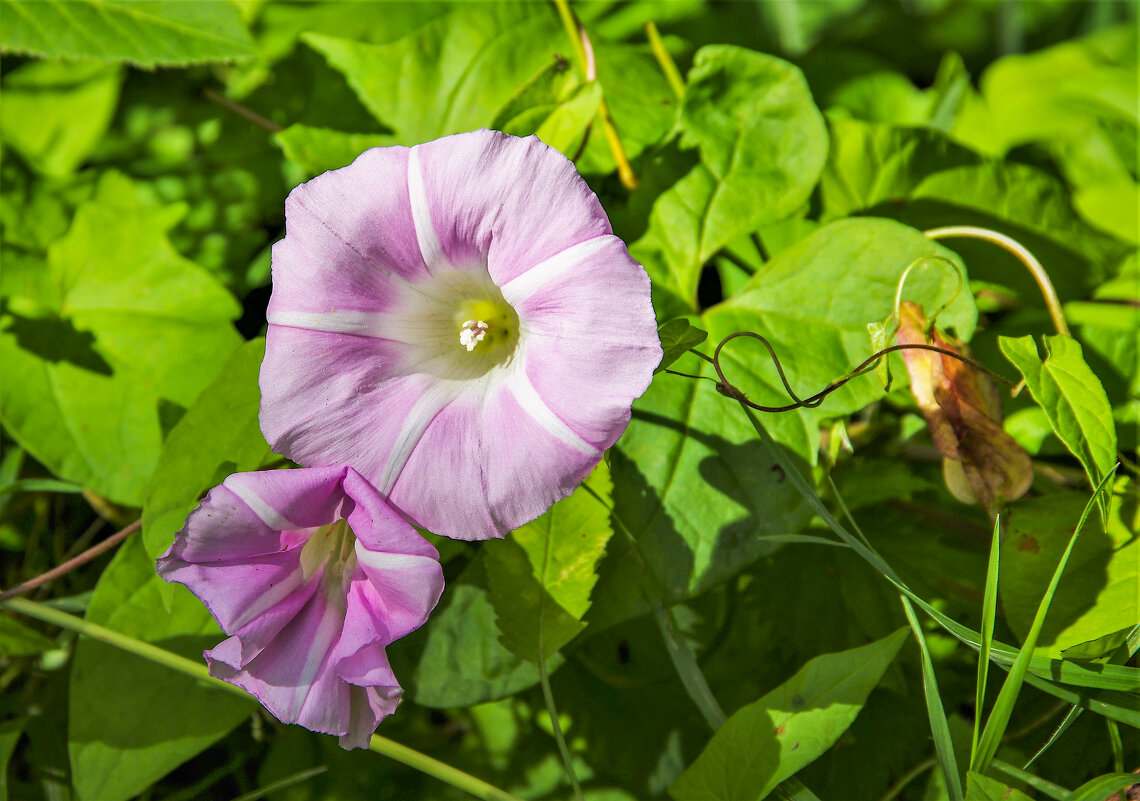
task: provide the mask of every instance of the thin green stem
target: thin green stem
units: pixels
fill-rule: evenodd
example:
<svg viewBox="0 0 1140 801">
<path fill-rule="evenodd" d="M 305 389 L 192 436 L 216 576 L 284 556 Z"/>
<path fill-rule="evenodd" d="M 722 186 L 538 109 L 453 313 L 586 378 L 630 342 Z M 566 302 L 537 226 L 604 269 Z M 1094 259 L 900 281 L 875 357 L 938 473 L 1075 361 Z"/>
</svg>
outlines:
<svg viewBox="0 0 1140 801">
<path fill-rule="evenodd" d="M 240 795 L 231 801 L 257 801 L 270 793 L 281 790 L 308 780 L 328 771 L 327 765 L 323 765 L 304 770 L 270 783 L 253 791 Z"/>
<path fill-rule="evenodd" d="M 582 792 L 573 767 L 572 758 L 564 737 L 550 684 L 545 661 L 541 653 L 541 638 L 538 666 L 544 699 L 551 722 L 552 729 L 564 766 L 565 771 L 570 782 L 574 796 L 577 801 L 582 801 Z"/>
<path fill-rule="evenodd" d="M 1052 320 L 1055 329 L 1059 335 L 1071 336 L 1070 331 L 1064 318 L 1060 301 L 1048 275 L 1044 268 L 1028 249 L 1010 237 L 992 230 L 971 226 L 949 226 L 924 231 L 925 236 L 931 239 L 954 238 L 971 238 L 986 241 L 1001 247 L 1017 257 L 1032 275 L 1040 290 Z"/>
<path fill-rule="evenodd" d="M 665 45 L 655 24 L 652 20 L 647 20 L 644 26 L 652 52 L 677 99 L 681 101 L 685 92 L 685 83 L 677 66 Z"/>
<path fill-rule="evenodd" d="M 185 658 L 153 645 L 39 603 L 20 598 L 14 598 L 0 603 L 0 607 L 77 633 L 108 644 L 199 680 L 218 689 L 252 700 L 244 690 L 210 676 L 205 665 Z M 372 751 L 387 756 L 485 801 L 521 801 L 518 798 L 460 770 L 379 735 L 373 735 L 369 746 Z"/>
<path fill-rule="evenodd" d="M 898 779 L 886 792 L 879 801 L 892 801 L 900 795 L 903 791 L 912 781 L 937 764 L 936 757 L 929 757 L 917 763 Z"/>
</svg>

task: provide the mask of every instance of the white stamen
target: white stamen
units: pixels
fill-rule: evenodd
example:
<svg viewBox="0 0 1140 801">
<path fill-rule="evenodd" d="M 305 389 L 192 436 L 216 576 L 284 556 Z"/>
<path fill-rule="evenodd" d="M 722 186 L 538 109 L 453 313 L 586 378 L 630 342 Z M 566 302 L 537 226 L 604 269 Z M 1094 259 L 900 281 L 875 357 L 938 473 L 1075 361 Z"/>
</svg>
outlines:
<svg viewBox="0 0 1140 801">
<path fill-rule="evenodd" d="M 459 339 L 461 345 L 465 346 L 468 352 L 471 352 L 476 346 L 480 342 L 485 338 L 486 334 L 490 327 L 485 321 L 467 320 L 462 325 Z"/>
</svg>

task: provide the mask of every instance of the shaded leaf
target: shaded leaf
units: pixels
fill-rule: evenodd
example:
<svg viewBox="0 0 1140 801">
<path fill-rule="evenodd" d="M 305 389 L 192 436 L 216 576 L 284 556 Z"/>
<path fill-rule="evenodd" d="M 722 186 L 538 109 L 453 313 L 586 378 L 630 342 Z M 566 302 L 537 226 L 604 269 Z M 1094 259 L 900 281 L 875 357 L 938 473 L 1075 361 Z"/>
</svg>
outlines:
<svg viewBox="0 0 1140 801">
<path fill-rule="evenodd" d="M 704 342 L 708 336 L 707 332 L 692 325 L 687 319 L 674 319 L 660 326 L 658 332 L 663 352 L 662 360 L 654 372 L 658 373 L 667 368 L 683 355 Z"/>
<path fill-rule="evenodd" d="M 0 52 L 29 54 L 54 58 L 92 58 L 107 61 L 121 61 L 144 67 L 167 66 L 250 57 L 256 52 L 234 4 L 221 2 L 204 3 L 193 0 L 0 0 L 0 11 L 5 19 L 0 36 Z"/>
<path fill-rule="evenodd" d="M 733 714 L 717 732 L 703 752 L 668 790 L 679 801 L 757 801 L 766 797 L 778 783 L 791 776 L 825 752 L 851 724 L 905 640 L 908 632 L 901 630 L 883 639 L 857 649 L 816 657 L 781 686 Z"/>
<path fill-rule="evenodd" d="M 1029 797 L 1020 791 L 1010 787 L 999 781 L 970 770 L 967 775 L 966 801 L 1031 801 Z"/>
<path fill-rule="evenodd" d="M 34 629 L 7 615 L 0 615 L 0 655 L 8 657 L 30 656 L 48 651 L 57 647 L 55 642 Z"/>
</svg>

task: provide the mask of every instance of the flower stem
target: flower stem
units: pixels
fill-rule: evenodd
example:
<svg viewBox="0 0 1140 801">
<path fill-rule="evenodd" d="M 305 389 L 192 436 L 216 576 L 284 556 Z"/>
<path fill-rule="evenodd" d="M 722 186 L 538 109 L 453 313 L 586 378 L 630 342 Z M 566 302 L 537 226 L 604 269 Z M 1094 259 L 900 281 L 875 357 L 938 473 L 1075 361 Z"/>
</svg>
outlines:
<svg viewBox="0 0 1140 801">
<path fill-rule="evenodd" d="M 567 776 L 571 784 L 575 800 L 582 801 L 582 792 L 573 767 L 572 758 L 563 734 L 549 680 L 545 659 L 542 655 L 540 645 L 540 652 L 537 664 L 545 703 L 551 720 L 552 730 L 557 743 Z"/>
<path fill-rule="evenodd" d="M 96 545 L 46 572 L 21 583 L 10 589 L 0 593 L 0 602 L 4 601 L 27 592 L 51 581 L 63 575 L 106 552 L 120 543 L 141 527 L 141 520 L 137 520 Z"/>
<path fill-rule="evenodd" d="M 567 0 L 553 0 L 559 16 L 573 47 L 582 72 L 588 82 L 596 81 L 596 71 L 588 36 L 576 19 Z M 618 174 L 623 185 L 631 191 L 637 187 L 638 183 L 604 96 L 598 105 L 598 115 L 602 122 L 603 131 L 616 165 Z"/>
<path fill-rule="evenodd" d="M 1012 238 L 993 230 L 970 226 L 950 226 L 923 231 L 929 239 L 956 238 L 972 238 L 989 242 L 1003 248 L 1019 259 L 1032 275 L 1039 288 L 1049 312 L 1055 329 L 1059 335 L 1072 336 L 1063 315 L 1061 304 L 1049 277 L 1041 263 L 1022 245 Z"/>
<path fill-rule="evenodd" d="M 685 87 L 684 81 L 676 64 L 667 50 L 656 26 L 652 20 L 647 20 L 644 26 L 651 49 L 666 79 L 672 88 L 677 99 L 680 100 L 684 97 Z"/>
<path fill-rule="evenodd" d="M 206 666 L 148 643 L 39 603 L 20 598 L 13 598 L 0 603 L 0 607 L 46 622 L 108 644 L 167 667 L 225 691 L 252 700 L 244 690 L 210 676 Z M 370 750 L 389 757 L 417 770 L 467 792 L 484 801 L 520 801 L 518 798 L 442 762 L 379 735 L 372 735 Z"/>
</svg>

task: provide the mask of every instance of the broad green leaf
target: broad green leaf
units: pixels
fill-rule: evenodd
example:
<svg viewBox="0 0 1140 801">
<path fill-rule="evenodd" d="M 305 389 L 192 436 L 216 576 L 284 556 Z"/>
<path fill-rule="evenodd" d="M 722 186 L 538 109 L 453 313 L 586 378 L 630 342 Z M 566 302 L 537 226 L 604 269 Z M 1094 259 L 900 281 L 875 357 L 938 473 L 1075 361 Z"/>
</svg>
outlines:
<svg viewBox="0 0 1140 801">
<path fill-rule="evenodd" d="M 509 651 L 499 640 L 494 608 L 488 597 L 487 576 L 482 553 L 478 553 L 457 580 L 450 580 L 439 605 L 421 629 L 389 647 L 388 654 L 397 675 L 412 700 L 423 706 L 445 708 L 483 703 L 511 695 L 539 683 L 538 668 Z M 552 671 L 561 664 L 561 656 L 557 655 L 549 660 L 548 669 Z"/>
<path fill-rule="evenodd" d="M 121 68 L 90 62 L 67 63 L 53 62 L 33 62 L 17 68 L 6 74 L 3 81 L 3 106 L 0 112 L 0 140 L 14 149 L 34 169 L 46 175 L 67 176 L 86 160 L 106 132 L 116 108 L 122 77 Z"/>
<path fill-rule="evenodd" d="M 604 460 L 571 496 L 557 503 L 541 517 L 515 530 L 504 541 L 487 543 L 484 548 L 490 600 L 495 610 L 502 643 L 514 654 L 532 663 L 547 659 L 574 638 L 586 626 L 582 619 L 590 605 L 590 595 L 597 580 L 597 565 L 612 534 L 608 508 L 612 491 L 609 468 Z M 602 503 L 590 491 L 601 497 Z"/>
<path fill-rule="evenodd" d="M 173 66 L 250 57 L 255 54 L 253 42 L 242 23 L 235 5 L 227 2 L 198 2 L 194 0 L 0 0 L 0 13 L 4 18 L 0 42 L 0 52 L 27 54 L 55 58 L 121 61 L 143 67 Z"/>
<path fill-rule="evenodd" d="M 908 636 L 903 629 L 883 639 L 857 649 L 815 657 L 783 685 L 734 713 L 716 733 L 700 756 L 668 790 L 679 801 L 758 801 L 766 797 L 778 783 L 791 776 L 823 754 L 851 724 Z"/>
<path fill-rule="evenodd" d="M 1043 337 L 1045 356 L 1041 357 L 1036 343 L 1032 337 L 999 337 L 999 344 L 1004 355 L 1017 367 L 1034 399 L 1045 412 L 1056 435 L 1082 464 L 1092 486 L 1098 485 L 1116 462 L 1117 439 L 1112 410 L 1100 381 L 1084 360 L 1080 344 L 1072 337 L 1047 335 Z M 1107 498 L 1101 504 L 1102 515 L 1107 519 Z"/>
<path fill-rule="evenodd" d="M 996 780 L 970 770 L 967 775 L 966 801 L 1030 801 L 1029 796 Z"/>
<path fill-rule="evenodd" d="M 1033 53 L 1007 56 L 994 62 L 981 77 L 981 98 L 966 107 L 952 130 L 956 138 L 994 155 L 1002 155 L 1010 148 L 1027 142 L 1065 137 L 1088 122 L 1103 117 L 1129 122 L 1135 128 L 1139 117 L 1136 72 L 1136 32 L 1134 26 L 1127 24 L 1100 31 L 1085 39 L 1070 41 Z"/>
<path fill-rule="evenodd" d="M 797 493 L 759 443 L 750 424 L 734 402 L 718 393 L 713 382 L 659 373 L 644 396 L 635 403 L 632 422 L 619 443 L 614 472 L 616 513 L 638 542 L 640 557 L 635 557 L 624 537 L 611 542 L 589 617 L 594 621 L 618 619 L 646 608 L 642 596 L 646 567 L 665 588 L 670 601 L 683 599 L 717 585 L 775 547 L 765 536 L 795 533 L 807 522 L 807 513 Z M 911 229 L 887 220 L 859 219 L 834 222 L 774 257 L 741 294 L 704 312 L 696 321 L 715 344 L 736 331 L 755 331 L 767 337 L 780 358 L 792 387 L 805 399 L 870 356 L 865 323 L 886 318 L 892 308 L 896 283 L 909 263 L 926 255 L 954 255 Z M 847 415 L 884 396 L 875 376 L 866 374 L 829 396 L 820 407 L 770 415 L 765 420 L 780 443 L 799 459 L 815 461 L 821 421 Z M 725 346 L 721 361 L 727 377 L 757 403 L 776 406 L 790 403 L 767 353 L 758 342 L 742 338 Z M 958 278 L 941 266 L 911 271 L 905 295 L 928 308 L 938 308 L 954 293 Z M 939 318 L 967 339 L 972 332 L 977 311 L 964 292 Z M 716 378 L 710 364 L 691 356 L 682 357 L 680 371 Z"/>
<path fill-rule="evenodd" d="M 69 700 L 69 750 L 74 784 L 79 801 L 120 801 L 133 797 L 163 775 L 220 739 L 253 711 L 255 704 L 108 645 L 80 637 L 73 660 Z M 169 613 L 164 610 L 159 588 L 165 583 L 159 578 L 140 538 L 127 540 L 101 577 L 87 611 L 87 619 L 195 660 L 225 637 L 202 604 L 183 587 L 176 587 Z"/>
<path fill-rule="evenodd" d="M 1120 480 L 1106 532 L 1097 527 L 1085 532 L 1072 554 L 1039 640 L 1037 655 L 1060 658 L 1067 649 L 1140 624 L 1140 542 L 1133 534 L 1140 526 L 1140 513 L 1126 499 L 1135 492 L 1132 483 Z M 1011 509 L 1002 549 L 1000 591 L 1006 619 L 1014 633 L 1025 638 L 1038 603 L 1088 495 L 1084 493 L 1058 491 L 1046 496 L 1024 499 Z"/>
<path fill-rule="evenodd" d="M 488 125 L 522 86 L 555 60 L 555 53 L 565 49 L 564 35 L 553 12 L 523 3 L 496 3 L 464 8 L 438 19 L 392 43 L 373 45 L 317 34 L 303 35 L 304 41 L 324 56 L 332 67 L 343 74 L 366 108 L 380 121 L 395 131 L 395 142 L 408 145 Z"/>
<path fill-rule="evenodd" d="M 161 410 L 169 404 L 187 407 L 213 378 L 241 339 L 230 323 L 241 310 L 231 295 L 200 268 L 178 255 L 164 234 L 177 218 L 178 209 L 141 206 L 132 184 L 120 175 L 107 174 L 101 182 L 96 198 L 81 205 L 66 236 L 52 246 L 46 266 L 35 261 L 6 264 L 0 286 L 7 307 L 0 319 L 0 358 L 6 377 L 0 384 L 0 418 L 11 435 L 60 478 L 78 483 L 115 502 L 138 506 L 156 462 L 162 439 Z"/>
<path fill-rule="evenodd" d="M 573 157 L 583 145 L 583 138 L 595 117 L 602 97 L 602 86 L 596 81 L 584 83 L 568 61 L 555 61 L 536 75 L 515 94 L 497 113 L 489 127 L 519 136 L 535 135 L 568 157 Z"/>
<path fill-rule="evenodd" d="M 708 333 L 694 326 L 687 319 L 675 319 L 661 325 L 658 332 L 663 352 L 662 360 L 654 372 L 658 373 L 667 368 L 683 355 L 707 340 Z"/>
<path fill-rule="evenodd" d="M 274 141 L 282 150 L 288 160 L 297 165 L 310 176 L 348 165 L 365 150 L 374 147 L 391 145 L 393 141 L 391 135 L 375 133 L 351 133 L 299 124 L 295 124 L 273 135 Z"/>
<path fill-rule="evenodd" d="M 691 310 L 696 309 L 696 290 L 702 266 L 719 250 L 737 237 L 789 216 L 806 202 L 820 175 L 827 153 L 827 137 L 823 119 L 798 68 L 778 58 L 731 46 L 706 46 L 696 53 L 679 118 L 683 147 L 699 148 L 700 163 L 655 202 L 647 234 L 630 249 L 646 266 L 655 282 L 674 294 Z"/>
<path fill-rule="evenodd" d="M 164 444 L 145 494 L 142 537 L 149 557 L 155 559 L 169 548 L 177 531 L 205 492 L 233 472 L 257 470 L 272 456 L 258 425 L 259 402 L 258 375 L 264 351 L 264 339 L 257 339 L 242 346 L 232 354 L 216 380 L 205 389 L 170 432 Z"/>
<path fill-rule="evenodd" d="M 830 145 L 827 163 L 819 182 L 824 219 L 842 217 L 883 203 L 906 199 L 927 176 L 952 168 L 980 163 L 978 155 L 954 143 L 941 133 L 930 129 L 895 126 L 829 117 Z"/>
<path fill-rule="evenodd" d="M 34 629 L 27 626 L 18 620 L 6 615 L 0 615 L 0 655 L 8 657 L 28 656 L 38 654 L 57 647 L 55 642 Z"/>
</svg>

